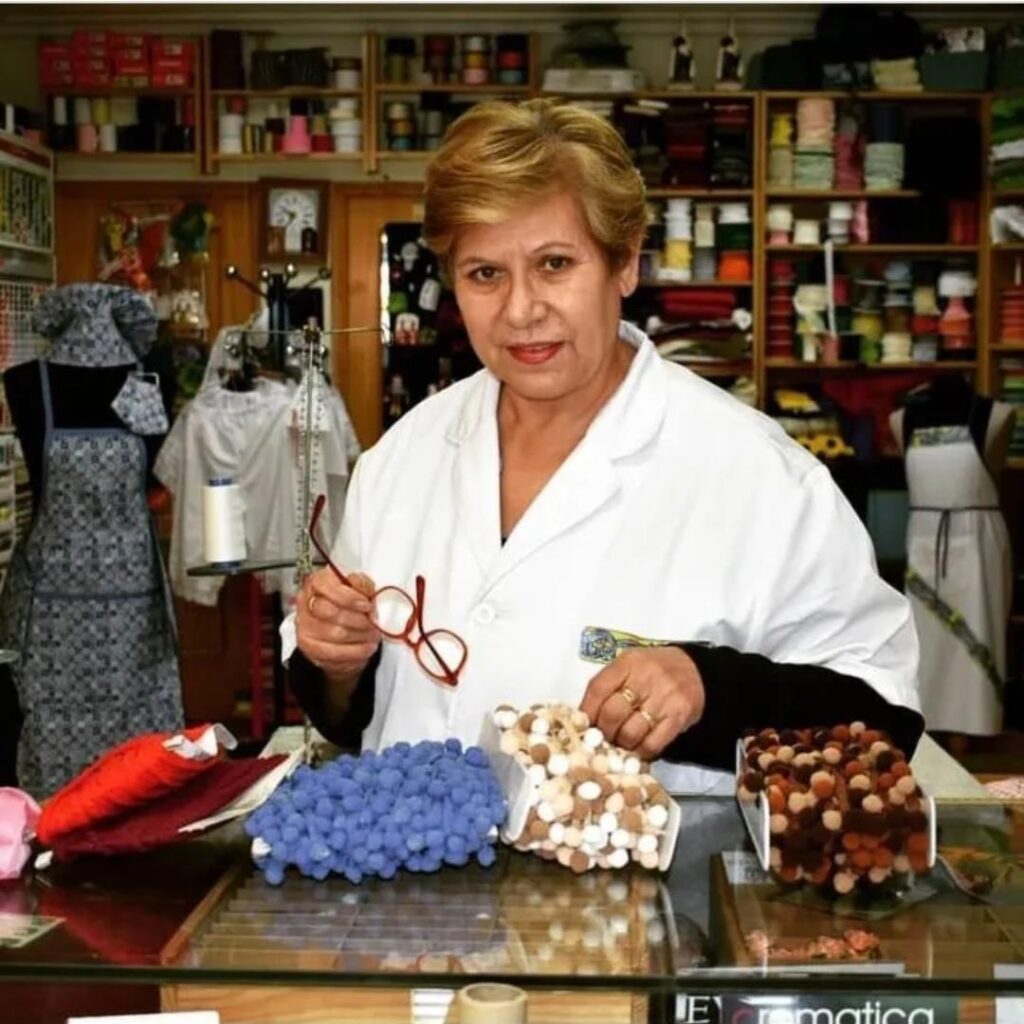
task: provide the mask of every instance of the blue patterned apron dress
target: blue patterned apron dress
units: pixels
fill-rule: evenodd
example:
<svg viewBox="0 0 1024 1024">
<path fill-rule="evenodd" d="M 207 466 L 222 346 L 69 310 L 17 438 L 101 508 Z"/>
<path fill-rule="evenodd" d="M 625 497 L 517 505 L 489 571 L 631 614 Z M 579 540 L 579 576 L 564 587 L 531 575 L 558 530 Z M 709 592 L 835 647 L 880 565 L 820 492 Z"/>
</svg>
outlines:
<svg viewBox="0 0 1024 1024">
<path fill-rule="evenodd" d="M 38 797 L 47 796 L 65 784 L 105 751 L 139 733 L 180 728 L 183 720 L 173 609 L 145 491 L 146 451 L 142 438 L 126 429 L 55 429 L 47 362 L 39 362 L 45 417 L 43 480 L 32 528 L 15 549 L 0 608 L 0 643 L 21 653 L 21 659 L 11 669 L 24 717 L 18 753 L 19 786 Z"/>
</svg>

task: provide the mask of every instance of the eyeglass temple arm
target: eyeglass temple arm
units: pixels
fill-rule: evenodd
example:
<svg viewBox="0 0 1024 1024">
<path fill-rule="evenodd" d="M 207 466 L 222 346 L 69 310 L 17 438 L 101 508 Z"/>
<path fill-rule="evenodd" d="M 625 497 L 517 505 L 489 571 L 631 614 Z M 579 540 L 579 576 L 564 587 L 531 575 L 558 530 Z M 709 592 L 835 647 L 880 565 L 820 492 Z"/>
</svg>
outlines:
<svg viewBox="0 0 1024 1024">
<path fill-rule="evenodd" d="M 324 560 L 327 566 L 341 583 L 349 588 L 353 586 L 350 580 L 336 565 L 317 537 L 317 526 L 327 499 L 323 493 L 316 498 L 308 529 L 310 539 L 317 552 Z"/>
<path fill-rule="evenodd" d="M 423 615 L 423 610 L 425 595 L 425 579 L 421 576 L 416 576 L 416 593 L 417 624 L 422 638 L 432 655 L 443 670 L 448 684 L 454 687 L 458 685 L 458 676 L 453 671 L 432 643 L 424 626 Z"/>
</svg>

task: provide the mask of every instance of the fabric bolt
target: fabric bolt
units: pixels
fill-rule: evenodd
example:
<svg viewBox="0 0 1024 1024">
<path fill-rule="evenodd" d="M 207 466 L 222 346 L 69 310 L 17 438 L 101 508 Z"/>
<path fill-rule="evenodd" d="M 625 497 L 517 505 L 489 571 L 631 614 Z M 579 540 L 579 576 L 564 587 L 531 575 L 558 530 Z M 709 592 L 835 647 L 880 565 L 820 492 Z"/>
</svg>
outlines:
<svg viewBox="0 0 1024 1024">
<path fill-rule="evenodd" d="M 38 362 L 45 416 L 44 479 L 33 526 L 16 547 L 0 605 L 0 643 L 22 653 L 12 672 L 24 718 L 18 753 L 18 778 L 24 790 L 46 796 L 75 776 L 100 753 L 131 734 L 180 727 L 183 717 L 172 606 L 154 528 L 145 499 L 146 451 L 141 437 L 122 429 L 55 429 L 47 362 Z"/>
<path fill-rule="evenodd" d="M 1000 509 L 998 490 L 970 434 L 969 424 L 916 429 L 905 454 L 911 513 L 907 530 L 908 563 L 906 585 L 921 646 L 919 680 L 922 708 L 928 728 L 988 736 L 1002 729 L 1002 693 L 1006 669 L 1005 633 L 1011 599 L 1012 577 L 1008 530 Z"/>
</svg>

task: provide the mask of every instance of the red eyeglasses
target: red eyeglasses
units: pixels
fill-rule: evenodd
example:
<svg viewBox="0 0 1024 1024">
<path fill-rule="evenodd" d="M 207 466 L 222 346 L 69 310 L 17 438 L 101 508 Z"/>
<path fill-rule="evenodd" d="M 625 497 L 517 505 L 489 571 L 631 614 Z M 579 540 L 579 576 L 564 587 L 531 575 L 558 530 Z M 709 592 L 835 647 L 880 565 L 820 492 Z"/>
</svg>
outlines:
<svg viewBox="0 0 1024 1024">
<path fill-rule="evenodd" d="M 417 575 L 415 579 L 416 600 L 400 587 L 387 586 L 377 590 L 371 598 L 374 608 L 371 618 L 379 632 L 388 639 L 402 642 L 411 648 L 421 668 L 436 681 L 455 687 L 468 655 L 468 649 L 463 639 L 453 632 L 445 629 L 426 630 L 423 621 L 425 601 L 425 578 Z M 316 529 L 326 503 L 326 496 L 322 494 L 316 498 L 308 530 L 311 542 L 335 577 L 346 586 L 353 587 L 351 581 L 336 565 L 317 537 Z"/>
</svg>

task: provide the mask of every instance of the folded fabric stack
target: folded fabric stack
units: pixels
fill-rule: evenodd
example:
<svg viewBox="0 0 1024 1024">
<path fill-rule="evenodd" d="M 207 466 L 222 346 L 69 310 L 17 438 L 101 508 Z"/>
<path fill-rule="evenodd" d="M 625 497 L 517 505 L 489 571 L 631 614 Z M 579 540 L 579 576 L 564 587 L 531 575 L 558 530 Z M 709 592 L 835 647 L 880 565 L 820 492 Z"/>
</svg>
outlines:
<svg viewBox="0 0 1024 1024">
<path fill-rule="evenodd" d="M 941 341 L 939 329 L 940 311 L 937 301 L 937 295 L 935 275 L 932 265 L 920 261 L 914 264 L 914 285 L 912 298 L 913 314 L 912 323 L 913 345 L 912 352 L 914 360 L 918 362 L 933 362 L 937 360 Z"/>
<path fill-rule="evenodd" d="M 860 190 L 863 186 L 863 172 L 864 146 L 859 123 L 855 117 L 848 113 L 840 117 L 834 141 L 835 153 L 835 188 L 842 190 Z"/>
<path fill-rule="evenodd" d="M 664 151 L 668 161 L 667 184 L 684 187 L 708 187 L 710 171 L 710 145 L 711 121 L 710 112 L 705 106 L 681 105 L 671 105 L 664 115 L 664 126 L 665 136 Z"/>
<path fill-rule="evenodd" d="M 876 60 L 871 63 L 872 74 L 876 89 L 881 91 L 904 92 L 922 92 L 923 88 L 918 72 L 916 59 L 911 57 L 901 59 L 891 60 Z"/>
<path fill-rule="evenodd" d="M 869 191 L 891 191 L 901 189 L 904 180 L 905 158 L 903 139 L 903 117 L 901 109 L 896 104 L 878 103 L 872 105 L 869 117 L 869 142 L 866 148 L 864 167 L 865 188 Z"/>
<path fill-rule="evenodd" d="M 992 130 L 989 168 L 994 190 L 1024 189 L 1024 97 L 996 98 L 992 104 Z"/>
<path fill-rule="evenodd" d="M 792 358 L 794 349 L 793 308 L 793 295 L 796 277 L 795 267 L 792 261 L 773 257 L 769 262 L 769 288 L 767 342 L 767 357 L 772 358 Z"/>
<path fill-rule="evenodd" d="M 751 184 L 751 169 L 752 107 L 748 102 L 736 103 L 715 103 L 712 108 L 711 129 L 711 184 L 715 187 L 745 188 Z"/>
<path fill-rule="evenodd" d="M 835 108 L 832 100 L 815 97 L 800 100 L 797 106 L 797 140 L 795 150 L 793 187 L 799 189 L 826 191 L 832 189 L 834 178 L 834 162 L 833 139 L 835 123 Z"/>
<path fill-rule="evenodd" d="M 751 251 L 752 245 L 752 230 L 749 205 L 745 202 L 720 204 L 716 234 L 716 246 L 719 254 L 718 277 L 722 280 L 738 282 L 746 282 L 752 279 Z"/>
<path fill-rule="evenodd" d="M 736 292 L 728 288 L 703 289 L 697 288 L 677 289 L 667 288 L 662 291 L 660 301 L 663 315 L 667 321 L 692 323 L 702 321 L 730 320 L 737 303 Z"/>
<path fill-rule="evenodd" d="M 737 293 L 730 289 L 687 289 L 664 289 L 659 297 L 660 313 L 650 318 L 646 325 L 647 331 L 665 357 L 680 362 L 734 361 L 749 358 L 751 343 L 750 325 L 752 320 L 748 310 L 740 307 Z"/>
<path fill-rule="evenodd" d="M 913 343 L 912 328 L 912 267 L 909 261 L 895 260 L 888 263 L 885 270 L 886 290 L 883 321 L 884 331 L 881 341 L 881 363 L 905 363 L 911 360 Z"/>
</svg>

